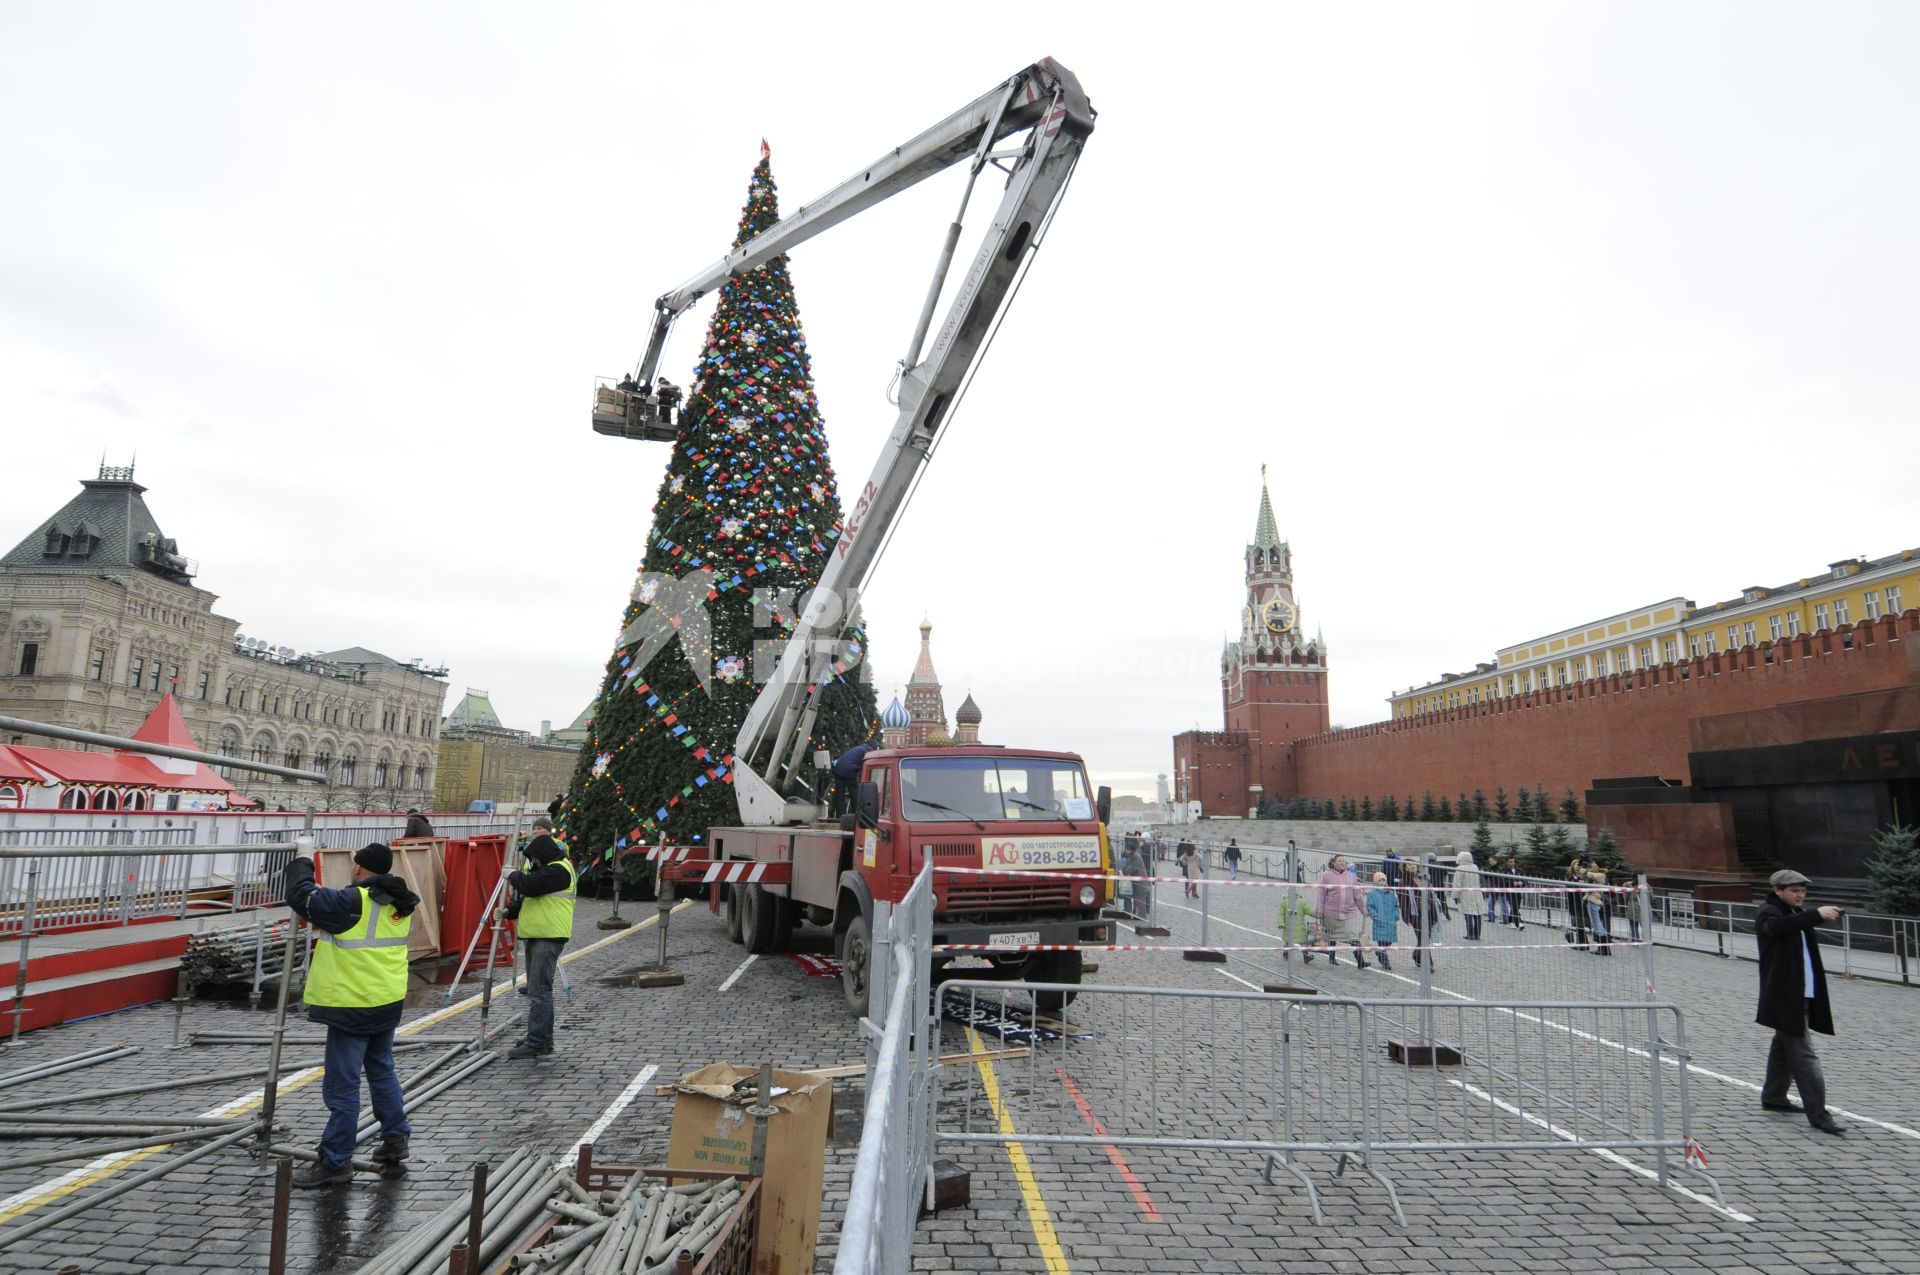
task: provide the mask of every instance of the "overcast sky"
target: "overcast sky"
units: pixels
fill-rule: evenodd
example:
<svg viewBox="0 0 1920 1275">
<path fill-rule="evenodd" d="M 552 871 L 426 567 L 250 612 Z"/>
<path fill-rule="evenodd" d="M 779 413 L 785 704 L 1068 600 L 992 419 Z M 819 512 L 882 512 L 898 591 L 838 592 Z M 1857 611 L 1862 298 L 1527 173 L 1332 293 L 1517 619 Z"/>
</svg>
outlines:
<svg viewBox="0 0 1920 1275">
<path fill-rule="evenodd" d="M 951 710 L 972 690 L 991 741 L 1080 750 L 1101 782 L 1148 794 L 1179 730 L 1220 726 L 1218 653 L 1237 619 L 1264 461 L 1307 625 L 1326 634 L 1336 723 L 1378 720 L 1389 692 L 1489 658 L 1499 646 L 1670 595 L 1707 602 L 1818 571 L 1835 558 L 1917 546 L 1913 470 L 1920 283 L 1920 9 L 1904 4 L 1178 5 L 1117 20 L 1112 5 L 1040 5 L 1000 23 L 983 7 L 689 5 L 8 3 L 0 12 L 0 409 L 6 440 L 0 542 L 23 539 L 107 458 L 137 461 L 152 510 L 246 633 L 308 651 L 359 645 L 450 665 L 450 698 L 483 687 L 510 726 L 571 719 L 593 696 L 638 561 L 667 449 L 590 432 L 592 377 L 629 369 L 644 343 L 652 300 L 727 249 L 763 135 L 789 212 L 1044 54 L 1077 72 L 1101 117 L 1050 237 L 868 590 L 881 704 L 910 672 L 925 613 Z M 894 417 L 884 398 L 960 189 L 952 173 L 801 248 L 791 265 L 842 491 L 858 490 Z M 684 385 L 705 329 L 705 306 L 682 321 L 662 367 Z M 976 201 L 968 244 L 998 201 L 997 185 Z"/>
</svg>

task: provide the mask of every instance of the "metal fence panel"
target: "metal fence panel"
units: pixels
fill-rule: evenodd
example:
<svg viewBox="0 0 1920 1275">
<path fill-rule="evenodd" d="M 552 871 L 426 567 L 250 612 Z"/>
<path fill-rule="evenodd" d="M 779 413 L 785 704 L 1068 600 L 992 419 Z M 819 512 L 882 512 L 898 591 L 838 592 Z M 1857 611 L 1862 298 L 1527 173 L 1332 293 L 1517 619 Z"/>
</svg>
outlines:
<svg viewBox="0 0 1920 1275">
<path fill-rule="evenodd" d="M 1842 975 L 1912 984 L 1920 973 L 1920 918 L 1846 911 L 1837 925 L 1823 926 L 1808 933 L 1828 950 L 1822 957 L 1827 968 Z M 1754 927 L 1758 903 L 1699 899 L 1687 891 L 1658 890 L 1652 895 L 1653 941 L 1661 945 L 1711 953 L 1733 959 L 1758 960 Z"/>
<path fill-rule="evenodd" d="M 1055 1017 L 1057 1030 L 1020 1037 L 1020 1048 L 990 1065 L 1003 1077 L 991 1099 L 978 1069 L 952 1068 L 937 1109 L 953 1115 L 937 1133 L 936 1142 L 1136 1146 L 1242 1152 L 1297 1180 L 1321 1216 L 1308 1159 L 1331 1156 L 1339 1172 L 1355 1164 L 1397 1197 L 1389 1167 L 1410 1157 L 1468 1151 L 1603 1151 L 1641 1158 L 1663 1185 L 1680 1170 L 1696 1174 L 1717 1197 L 1717 1183 L 1690 1165 L 1691 1116 L 1684 1064 L 1687 1055 L 1682 1014 L 1673 1005 L 1526 1001 L 1499 1003 L 1277 996 L 1243 992 L 1089 985 Z M 1015 1018 L 1030 993 L 1000 982 L 967 980 L 943 984 L 943 997 L 963 997 L 966 1017 Z"/>
<path fill-rule="evenodd" d="M 914 1230 L 922 1205 L 932 1203 L 933 1091 L 938 1021 L 930 1014 L 933 889 L 929 865 L 899 905 L 876 904 L 869 1016 L 861 1023 L 869 1038 L 865 1120 L 834 1268 L 836 1275 L 891 1275 L 911 1268 Z"/>
</svg>

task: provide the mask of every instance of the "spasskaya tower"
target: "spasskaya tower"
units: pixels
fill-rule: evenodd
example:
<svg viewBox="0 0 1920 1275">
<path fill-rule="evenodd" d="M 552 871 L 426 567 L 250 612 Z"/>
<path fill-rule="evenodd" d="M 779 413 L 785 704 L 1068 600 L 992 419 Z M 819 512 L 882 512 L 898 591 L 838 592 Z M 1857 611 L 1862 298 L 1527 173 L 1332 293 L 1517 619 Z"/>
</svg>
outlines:
<svg viewBox="0 0 1920 1275">
<path fill-rule="evenodd" d="M 1207 815 L 1246 815 L 1263 800 L 1289 799 L 1298 794 L 1292 743 L 1301 738 L 1326 732 L 1330 727 L 1325 641 L 1317 631 L 1309 639 L 1294 588 L 1290 545 L 1280 537 L 1264 474 L 1254 539 L 1245 548 L 1245 595 L 1241 609 L 1239 639 L 1226 642 L 1220 659 L 1224 731 L 1191 731 L 1175 737 L 1175 799 L 1199 803 Z"/>
</svg>

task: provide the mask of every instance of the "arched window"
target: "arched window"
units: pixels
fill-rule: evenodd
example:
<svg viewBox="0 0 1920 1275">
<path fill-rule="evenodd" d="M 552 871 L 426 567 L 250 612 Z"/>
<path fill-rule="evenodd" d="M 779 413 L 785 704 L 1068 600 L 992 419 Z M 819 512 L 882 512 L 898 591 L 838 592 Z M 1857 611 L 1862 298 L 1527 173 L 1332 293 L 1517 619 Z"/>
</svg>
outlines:
<svg viewBox="0 0 1920 1275">
<path fill-rule="evenodd" d="M 424 789 L 424 781 L 426 772 L 426 768 L 423 763 L 415 769 L 412 787 L 415 791 L 420 791 Z"/>
<path fill-rule="evenodd" d="M 13 785 L 0 785 L 0 810 L 21 808 L 24 804 L 24 797 L 22 789 Z"/>
<path fill-rule="evenodd" d="M 119 806 L 119 797 L 117 793 L 110 789 L 101 788 L 93 793 L 91 799 L 91 808 L 97 810 L 117 810 Z"/>
<path fill-rule="evenodd" d="M 374 788 L 381 788 L 387 785 L 388 779 L 389 763 L 383 759 L 376 763 L 373 784 Z"/>
<path fill-rule="evenodd" d="M 352 786 L 355 782 L 357 759 L 350 751 L 340 762 L 338 781 L 341 786 Z"/>
<path fill-rule="evenodd" d="M 60 800 L 60 809 L 80 810 L 87 808 L 87 794 L 85 790 L 80 788 L 68 788 L 63 793 Z"/>
<path fill-rule="evenodd" d="M 129 794 L 126 805 L 126 809 L 138 811 L 147 809 L 149 804 L 147 793 L 137 790 Z"/>
</svg>

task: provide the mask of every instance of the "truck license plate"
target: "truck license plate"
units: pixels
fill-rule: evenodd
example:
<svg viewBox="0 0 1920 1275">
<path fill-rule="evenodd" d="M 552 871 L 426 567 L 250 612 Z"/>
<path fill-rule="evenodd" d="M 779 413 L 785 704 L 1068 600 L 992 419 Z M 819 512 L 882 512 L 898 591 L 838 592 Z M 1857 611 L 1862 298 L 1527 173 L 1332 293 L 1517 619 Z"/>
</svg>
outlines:
<svg viewBox="0 0 1920 1275">
<path fill-rule="evenodd" d="M 1040 935 L 1037 931 L 990 934 L 989 939 L 991 944 L 1001 946 L 1022 946 L 1039 944 Z"/>
</svg>

